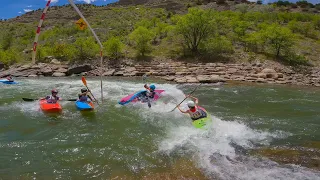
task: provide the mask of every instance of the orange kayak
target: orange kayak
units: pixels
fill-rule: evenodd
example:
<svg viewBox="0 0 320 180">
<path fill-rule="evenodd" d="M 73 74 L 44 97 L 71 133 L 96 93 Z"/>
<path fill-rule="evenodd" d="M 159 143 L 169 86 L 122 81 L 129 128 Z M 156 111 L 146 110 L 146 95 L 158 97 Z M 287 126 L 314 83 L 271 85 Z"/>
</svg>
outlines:
<svg viewBox="0 0 320 180">
<path fill-rule="evenodd" d="M 62 108 L 60 104 L 58 103 L 47 103 L 47 100 L 40 100 L 40 107 L 42 111 L 49 112 L 61 112 L 62 110 Z"/>
</svg>

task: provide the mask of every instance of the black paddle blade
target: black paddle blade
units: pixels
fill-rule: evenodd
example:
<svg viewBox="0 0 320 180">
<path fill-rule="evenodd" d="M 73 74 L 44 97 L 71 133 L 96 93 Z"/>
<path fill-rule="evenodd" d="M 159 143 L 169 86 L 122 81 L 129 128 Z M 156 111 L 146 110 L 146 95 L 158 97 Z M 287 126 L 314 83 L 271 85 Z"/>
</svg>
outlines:
<svg viewBox="0 0 320 180">
<path fill-rule="evenodd" d="M 34 101 L 38 99 L 23 98 L 21 98 L 25 101 Z"/>
<path fill-rule="evenodd" d="M 77 99 L 69 99 L 66 101 L 77 101 Z"/>
</svg>

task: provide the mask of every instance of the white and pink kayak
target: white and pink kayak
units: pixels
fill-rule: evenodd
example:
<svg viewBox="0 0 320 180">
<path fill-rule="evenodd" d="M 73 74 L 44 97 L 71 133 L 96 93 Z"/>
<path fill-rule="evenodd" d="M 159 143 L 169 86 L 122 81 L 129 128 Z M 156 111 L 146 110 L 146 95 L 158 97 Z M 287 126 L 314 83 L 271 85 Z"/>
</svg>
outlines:
<svg viewBox="0 0 320 180">
<path fill-rule="evenodd" d="M 121 99 L 118 103 L 122 105 L 128 104 L 128 103 L 132 102 L 134 103 L 139 101 L 139 97 L 148 91 L 144 90 L 143 90 L 138 92 L 137 92 L 127 96 Z M 161 96 L 161 92 L 162 93 L 166 90 L 155 90 L 155 94 L 153 100 L 153 101 L 157 101 Z"/>
</svg>

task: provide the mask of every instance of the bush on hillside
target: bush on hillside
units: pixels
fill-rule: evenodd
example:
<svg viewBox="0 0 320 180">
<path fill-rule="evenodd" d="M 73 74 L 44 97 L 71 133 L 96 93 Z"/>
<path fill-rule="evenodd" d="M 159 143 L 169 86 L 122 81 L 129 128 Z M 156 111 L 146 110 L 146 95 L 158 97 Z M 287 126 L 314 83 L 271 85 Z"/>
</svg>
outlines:
<svg viewBox="0 0 320 180">
<path fill-rule="evenodd" d="M 121 57 L 122 55 L 123 50 L 124 46 L 124 44 L 119 40 L 121 39 L 117 37 L 113 37 L 111 38 L 103 44 L 107 55 L 110 59 L 117 59 Z"/>
<path fill-rule="evenodd" d="M 74 49 L 74 53 L 72 50 L 71 54 L 75 54 L 73 61 L 85 61 L 89 59 L 94 58 L 99 52 L 99 46 L 92 37 L 88 38 L 80 37 L 81 38 L 77 38 L 77 39 L 73 44 Z M 71 46 L 69 50 L 73 49 Z"/>
<path fill-rule="evenodd" d="M 21 61 L 21 53 L 20 53 L 15 49 L 9 49 L 5 50 L 0 50 L 0 60 L 5 66 L 9 66 L 20 61 Z"/>
<path fill-rule="evenodd" d="M 229 54 L 234 52 L 233 46 L 231 41 L 224 36 L 216 36 L 218 37 L 214 37 L 207 40 L 205 44 L 205 50 L 207 54 L 214 55 L 220 55 L 225 53 L 229 53 Z"/>
<path fill-rule="evenodd" d="M 290 51 L 294 43 L 294 39 L 295 37 L 291 30 L 285 27 L 281 27 L 279 24 L 275 24 L 275 23 L 264 29 L 260 31 L 260 32 L 265 43 L 271 49 L 272 55 L 273 53 L 276 57 L 280 57 L 283 54 L 285 54 Z"/>
<path fill-rule="evenodd" d="M 154 37 L 155 36 L 153 32 L 142 26 L 140 26 L 134 30 L 129 36 L 131 41 L 133 41 L 135 49 L 137 50 L 138 56 L 145 56 L 145 54 L 151 52 L 151 47 L 150 42 Z"/>
<path fill-rule="evenodd" d="M 194 55 L 199 53 L 199 47 L 208 37 L 210 33 L 213 33 L 213 23 L 212 19 L 211 12 L 195 8 L 190 8 L 188 12 L 188 14 L 181 16 L 177 23 L 176 28 L 178 34 L 182 35 L 182 36 L 184 40 L 184 46 Z"/>
</svg>

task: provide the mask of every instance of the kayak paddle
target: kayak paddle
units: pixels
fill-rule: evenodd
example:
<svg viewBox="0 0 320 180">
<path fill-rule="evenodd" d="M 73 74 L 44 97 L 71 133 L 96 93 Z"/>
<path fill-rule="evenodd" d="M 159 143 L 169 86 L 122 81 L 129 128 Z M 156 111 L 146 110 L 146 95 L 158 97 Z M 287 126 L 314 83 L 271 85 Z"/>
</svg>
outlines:
<svg viewBox="0 0 320 180">
<path fill-rule="evenodd" d="M 28 102 L 33 101 L 38 101 L 39 99 L 23 98 L 22 97 L 23 100 Z M 77 101 L 77 99 L 68 99 L 66 100 L 61 100 L 64 101 Z"/>
<path fill-rule="evenodd" d="M 188 97 L 189 96 L 195 92 L 202 83 L 199 84 L 199 85 L 195 87 L 195 88 L 191 93 L 190 91 L 189 95 L 184 98 L 183 101 L 180 102 L 173 110 L 169 111 L 169 112 L 173 112 L 177 107 L 185 101 Z"/>
<path fill-rule="evenodd" d="M 83 83 L 91 94 L 93 98 L 94 98 L 97 103 L 98 104 L 99 104 L 97 100 L 91 92 L 87 85 L 87 84 L 86 80 L 84 76 L 82 76 L 82 81 Z"/>
</svg>

